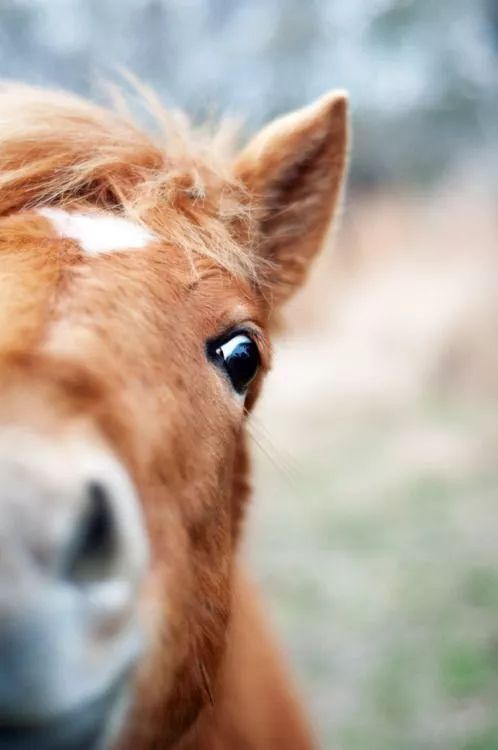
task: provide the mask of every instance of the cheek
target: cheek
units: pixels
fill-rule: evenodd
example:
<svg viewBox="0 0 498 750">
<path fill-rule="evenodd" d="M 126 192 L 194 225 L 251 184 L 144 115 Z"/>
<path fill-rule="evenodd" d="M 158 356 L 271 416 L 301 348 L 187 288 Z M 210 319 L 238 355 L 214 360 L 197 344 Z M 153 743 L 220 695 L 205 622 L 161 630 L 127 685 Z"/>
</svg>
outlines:
<svg viewBox="0 0 498 750">
<path fill-rule="evenodd" d="M 187 391 L 172 393 L 164 412 L 166 416 L 156 445 L 153 472 L 156 484 L 164 488 L 169 503 L 177 507 L 187 527 L 197 526 L 210 521 L 226 506 L 231 485 L 238 435 L 241 429 L 243 414 L 242 405 L 228 393 L 225 385 L 216 374 L 206 369 L 196 384 Z"/>
<path fill-rule="evenodd" d="M 168 617 L 174 619 L 196 595 L 200 580 L 215 577 L 226 579 L 231 552 L 232 516 L 231 496 L 237 447 L 243 416 L 241 407 L 231 395 L 217 372 L 206 362 L 198 362 L 194 372 L 175 368 L 176 378 L 165 372 L 161 379 L 164 385 L 140 396 L 134 403 L 142 407 L 135 412 L 141 424 L 142 477 L 141 492 L 152 552 L 153 574 L 160 582 L 153 585 L 161 589 L 163 598 L 171 610 Z"/>
<path fill-rule="evenodd" d="M 230 430 L 223 439 L 210 437 L 207 433 L 199 436 L 198 444 L 186 461 L 182 459 L 175 467 L 170 464 L 169 478 L 159 487 L 153 509 L 153 547 L 158 539 L 158 556 L 168 555 L 171 568 L 175 575 L 182 576 L 184 570 L 198 566 L 202 575 L 206 575 L 201 569 L 217 570 L 225 566 L 225 559 L 231 548 L 231 494 L 236 453 L 236 440 L 235 431 Z"/>
<path fill-rule="evenodd" d="M 240 427 L 214 411 L 208 416 L 204 412 L 202 420 L 191 419 L 197 430 L 186 437 L 186 408 L 181 425 L 170 422 L 169 429 L 154 460 L 153 479 L 147 482 L 142 496 L 152 551 L 152 589 L 162 591 L 161 599 L 167 603 L 165 613 L 170 631 L 175 628 L 175 623 L 189 616 L 188 611 L 198 599 L 200 586 L 213 587 L 215 600 L 221 583 L 226 581 L 229 574 L 232 545 L 232 488 Z"/>
<path fill-rule="evenodd" d="M 142 610 L 149 636 L 149 648 L 140 673 L 138 694 L 144 698 L 154 684 L 154 693 L 167 696 L 167 704 L 157 708 L 166 715 L 175 714 L 175 702 L 179 695 L 192 706 L 192 713 L 206 699 L 204 681 L 200 681 L 198 665 L 201 655 L 207 681 L 212 683 L 223 652 L 229 615 L 232 536 L 231 492 L 235 446 L 234 431 L 230 430 L 224 440 L 213 440 L 205 433 L 196 452 L 197 459 L 182 466 L 189 468 L 188 475 L 181 471 L 174 479 L 169 472 L 169 481 L 150 489 L 145 501 L 147 521 L 152 550 L 150 571 L 143 595 Z"/>
</svg>

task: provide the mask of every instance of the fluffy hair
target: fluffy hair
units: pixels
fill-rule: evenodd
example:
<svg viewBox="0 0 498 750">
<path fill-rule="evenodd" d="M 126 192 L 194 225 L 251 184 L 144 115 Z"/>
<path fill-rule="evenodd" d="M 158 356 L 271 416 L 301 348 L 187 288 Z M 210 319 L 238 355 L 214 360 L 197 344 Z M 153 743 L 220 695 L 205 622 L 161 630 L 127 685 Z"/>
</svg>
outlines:
<svg viewBox="0 0 498 750">
<path fill-rule="evenodd" d="M 121 214 L 147 226 L 167 243 L 182 247 L 195 261 L 195 256 L 205 257 L 237 275 L 256 276 L 255 255 L 247 250 L 255 234 L 247 193 L 230 171 L 231 160 L 229 151 L 220 147 L 221 137 L 211 138 L 164 110 L 152 94 L 142 87 L 141 98 L 158 126 L 157 138 L 137 126 L 128 112 L 106 109 L 69 94 L 36 89 L 16 84 L 2 84 L 0 88 L 0 216 L 47 205 L 84 208 L 91 207 Z"/>
</svg>

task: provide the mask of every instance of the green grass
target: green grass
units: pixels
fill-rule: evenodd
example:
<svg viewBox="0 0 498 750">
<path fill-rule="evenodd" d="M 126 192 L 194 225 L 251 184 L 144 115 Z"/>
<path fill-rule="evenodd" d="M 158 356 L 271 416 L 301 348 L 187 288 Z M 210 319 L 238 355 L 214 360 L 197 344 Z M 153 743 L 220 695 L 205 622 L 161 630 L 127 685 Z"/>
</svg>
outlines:
<svg viewBox="0 0 498 750">
<path fill-rule="evenodd" d="M 323 747 L 338 750 L 498 750 L 498 468 L 495 449 L 494 405 L 442 398 L 436 394 L 418 403 L 348 414 L 331 405 L 314 420 L 313 412 L 296 417 L 297 425 L 285 437 L 284 451 L 295 457 L 290 473 L 280 472 L 261 455 L 256 454 L 257 492 L 250 528 L 249 556 L 266 593 L 271 612 L 287 646 Z M 440 455 L 431 448 L 432 435 Z"/>
</svg>

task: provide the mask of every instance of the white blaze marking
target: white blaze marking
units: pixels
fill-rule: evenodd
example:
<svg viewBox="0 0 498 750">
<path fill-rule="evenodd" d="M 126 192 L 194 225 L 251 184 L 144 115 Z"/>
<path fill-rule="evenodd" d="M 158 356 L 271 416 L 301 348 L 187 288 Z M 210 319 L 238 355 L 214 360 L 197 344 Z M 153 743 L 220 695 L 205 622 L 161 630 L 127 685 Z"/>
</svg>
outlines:
<svg viewBox="0 0 498 750">
<path fill-rule="evenodd" d="M 109 214 L 70 212 L 57 208 L 46 207 L 39 209 L 38 213 L 49 219 L 60 236 L 76 240 L 87 254 L 92 255 L 109 252 L 143 248 L 155 240 L 154 235 L 143 227 L 125 218 Z"/>
</svg>

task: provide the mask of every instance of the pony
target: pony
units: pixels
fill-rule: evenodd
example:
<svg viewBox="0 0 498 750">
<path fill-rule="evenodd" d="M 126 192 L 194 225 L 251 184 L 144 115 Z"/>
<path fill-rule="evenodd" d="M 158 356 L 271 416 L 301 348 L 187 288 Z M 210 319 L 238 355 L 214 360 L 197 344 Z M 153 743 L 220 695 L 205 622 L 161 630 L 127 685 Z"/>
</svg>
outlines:
<svg viewBox="0 0 498 750">
<path fill-rule="evenodd" d="M 347 154 L 347 97 L 342 91 L 332 91 L 311 105 L 271 122 L 234 155 L 219 145 L 221 141 L 154 107 L 161 127 L 147 135 L 127 113 L 101 107 L 67 93 L 3 83 L 0 96 L 0 750 L 308 750 L 315 745 L 312 732 L 239 551 L 250 487 L 247 422 L 271 362 L 270 338 L 281 307 L 304 280 L 339 204 Z"/>
</svg>

